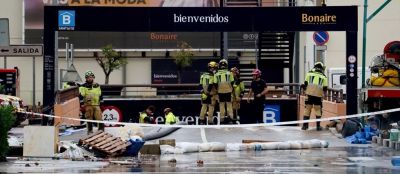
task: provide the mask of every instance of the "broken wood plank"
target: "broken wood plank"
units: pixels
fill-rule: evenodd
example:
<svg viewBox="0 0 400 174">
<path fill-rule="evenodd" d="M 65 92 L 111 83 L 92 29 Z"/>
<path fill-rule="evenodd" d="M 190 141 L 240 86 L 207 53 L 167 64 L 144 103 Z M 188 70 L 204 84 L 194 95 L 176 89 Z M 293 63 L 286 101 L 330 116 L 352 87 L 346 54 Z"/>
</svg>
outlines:
<svg viewBox="0 0 400 174">
<path fill-rule="evenodd" d="M 105 135 L 96 139 L 91 142 L 89 142 L 93 145 L 94 145 L 112 136 L 108 134 L 105 134 Z"/>
<path fill-rule="evenodd" d="M 111 149 L 116 147 L 124 143 L 125 142 L 119 141 L 117 142 L 116 142 L 111 146 L 104 149 L 106 151 L 111 150 Z"/>
<path fill-rule="evenodd" d="M 103 132 L 99 134 L 94 136 L 93 137 L 86 140 L 83 141 L 85 142 L 90 142 L 106 134 Z"/>
<path fill-rule="evenodd" d="M 85 137 L 80 140 L 86 140 L 92 137 L 101 133 L 103 133 L 103 131 L 98 131 L 96 132 L 91 134 L 86 136 L 87 137 Z"/>
<path fill-rule="evenodd" d="M 127 143 L 123 144 L 111 150 L 110 152 L 113 153 L 119 150 L 124 149 L 132 144 L 130 143 Z"/>
<path fill-rule="evenodd" d="M 105 140 L 94 145 L 95 146 L 100 147 L 105 144 L 111 142 L 116 139 L 118 138 L 116 137 L 110 137 L 106 139 Z"/>
<path fill-rule="evenodd" d="M 110 146 L 115 143 L 116 140 L 115 140 L 108 142 L 108 143 L 101 146 L 98 148 L 105 148 Z"/>
</svg>

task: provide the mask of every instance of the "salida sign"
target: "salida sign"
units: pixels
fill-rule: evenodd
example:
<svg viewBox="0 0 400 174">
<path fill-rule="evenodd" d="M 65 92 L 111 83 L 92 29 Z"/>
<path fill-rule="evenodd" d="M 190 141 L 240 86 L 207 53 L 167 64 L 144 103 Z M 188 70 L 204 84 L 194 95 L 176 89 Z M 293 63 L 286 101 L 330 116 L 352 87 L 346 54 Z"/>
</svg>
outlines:
<svg viewBox="0 0 400 174">
<path fill-rule="evenodd" d="M 43 54 L 43 49 L 42 45 L 12 45 L 10 46 L 6 46 L 0 47 L 0 56 L 17 56 L 42 56 Z"/>
</svg>

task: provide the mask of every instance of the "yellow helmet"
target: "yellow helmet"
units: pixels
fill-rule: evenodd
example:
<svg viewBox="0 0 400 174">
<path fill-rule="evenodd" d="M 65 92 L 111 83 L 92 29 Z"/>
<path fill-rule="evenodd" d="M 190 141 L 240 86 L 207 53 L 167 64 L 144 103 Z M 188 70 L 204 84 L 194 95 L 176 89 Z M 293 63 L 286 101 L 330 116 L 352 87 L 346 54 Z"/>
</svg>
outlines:
<svg viewBox="0 0 400 174">
<path fill-rule="evenodd" d="M 216 69 L 218 66 L 218 65 L 215 61 L 211 61 L 208 63 L 208 67 L 209 69 L 212 68 Z"/>
</svg>

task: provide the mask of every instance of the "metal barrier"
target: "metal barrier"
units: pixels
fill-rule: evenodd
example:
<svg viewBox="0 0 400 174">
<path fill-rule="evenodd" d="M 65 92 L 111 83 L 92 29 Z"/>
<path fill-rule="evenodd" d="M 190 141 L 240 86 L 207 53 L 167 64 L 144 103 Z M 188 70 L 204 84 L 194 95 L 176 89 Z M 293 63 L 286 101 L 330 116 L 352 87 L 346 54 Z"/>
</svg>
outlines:
<svg viewBox="0 0 400 174">
<path fill-rule="evenodd" d="M 338 89 L 328 88 L 329 89 L 325 92 L 324 96 L 324 100 L 325 100 L 338 103 L 344 103 L 344 96 L 343 91 L 342 89 Z M 300 94 L 303 95 L 305 95 L 305 92 L 302 88 Z"/>
<path fill-rule="evenodd" d="M 178 98 L 198 98 L 200 94 L 200 90 L 201 88 L 199 84 L 138 84 L 116 85 L 101 85 L 102 90 L 105 97 L 110 98 L 120 97 L 124 98 L 128 97 L 139 98 L 164 98 L 167 96 L 172 96 Z M 296 98 L 299 94 L 304 96 L 304 91 L 301 87 L 301 83 L 266 83 L 268 89 L 268 93 L 266 94 L 266 98 Z M 77 87 L 72 87 L 62 90 L 58 90 L 56 97 L 56 102 L 59 103 L 70 99 L 79 95 L 79 91 Z M 343 103 L 344 98 L 342 89 L 338 89 L 328 88 L 324 98 L 325 100 L 332 101 L 338 103 Z M 246 97 L 249 91 L 249 87 L 245 89 L 245 93 L 244 97 Z"/>
<path fill-rule="evenodd" d="M 328 90 L 325 95 L 324 99 L 330 101 L 338 103 L 344 103 L 344 98 L 343 91 L 342 89 L 338 89 L 328 88 Z"/>
<path fill-rule="evenodd" d="M 168 95 L 172 95 L 178 98 L 182 97 L 186 98 L 188 97 L 199 98 L 201 88 L 199 84 L 128 84 L 126 85 L 101 85 L 102 90 L 105 97 L 136 97 L 140 98 L 157 97 L 163 97 Z M 266 83 L 268 89 L 267 98 L 279 98 L 283 97 L 290 98 L 295 98 L 299 94 L 300 90 L 300 84 L 296 83 Z M 244 97 L 246 97 L 249 90 L 249 88 L 246 88 Z"/>
</svg>

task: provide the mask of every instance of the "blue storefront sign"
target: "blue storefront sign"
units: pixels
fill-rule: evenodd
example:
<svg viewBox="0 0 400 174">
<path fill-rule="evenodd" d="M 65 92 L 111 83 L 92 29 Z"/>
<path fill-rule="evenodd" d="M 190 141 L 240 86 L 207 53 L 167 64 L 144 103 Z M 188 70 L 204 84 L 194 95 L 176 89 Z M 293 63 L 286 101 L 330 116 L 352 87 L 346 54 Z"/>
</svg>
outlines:
<svg viewBox="0 0 400 174">
<path fill-rule="evenodd" d="M 269 123 L 280 122 L 280 105 L 264 105 L 263 118 L 263 122 L 265 123 Z"/>
</svg>

